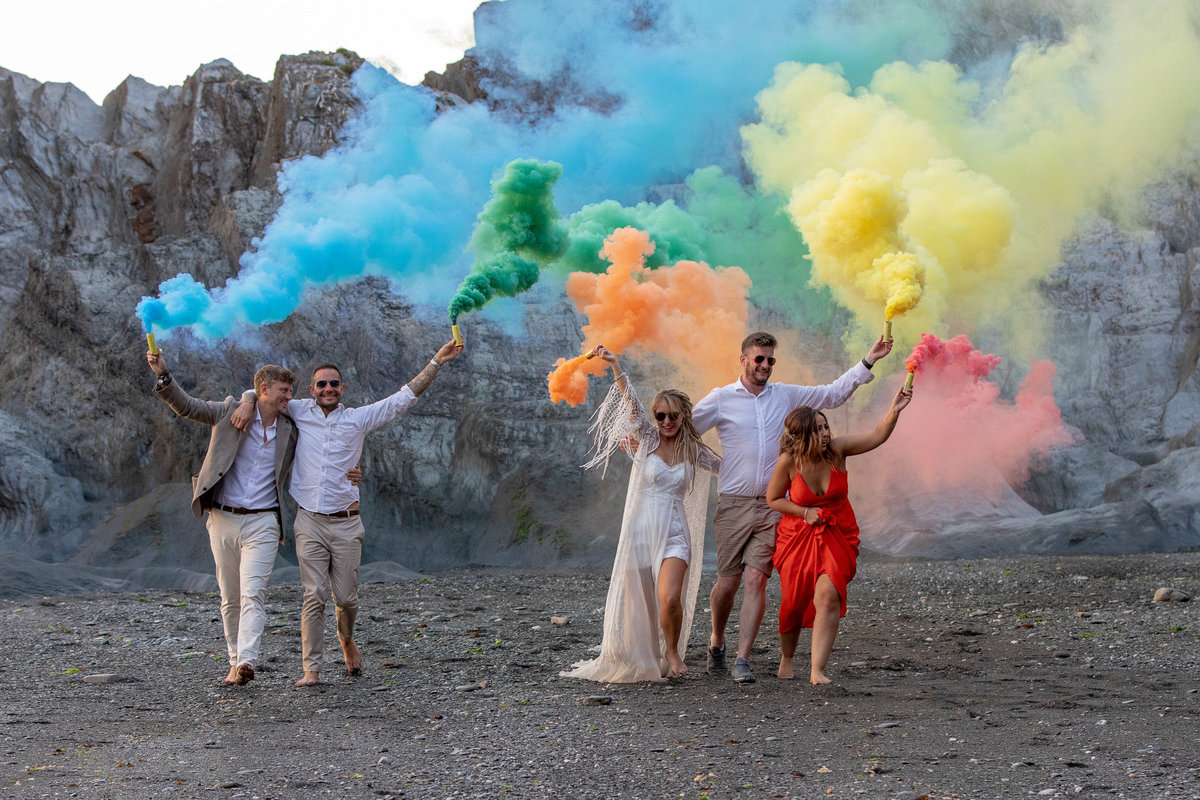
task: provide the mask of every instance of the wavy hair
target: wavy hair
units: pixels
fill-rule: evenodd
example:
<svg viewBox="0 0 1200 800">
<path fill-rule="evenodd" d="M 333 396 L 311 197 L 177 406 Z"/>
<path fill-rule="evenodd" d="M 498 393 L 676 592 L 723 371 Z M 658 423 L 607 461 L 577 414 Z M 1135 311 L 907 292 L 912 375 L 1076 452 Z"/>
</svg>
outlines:
<svg viewBox="0 0 1200 800">
<path fill-rule="evenodd" d="M 817 430 L 818 418 L 828 420 L 821 411 L 807 406 L 801 406 L 792 410 L 785 419 L 784 430 L 779 443 L 780 453 L 789 455 L 794 465 L 798 466 L 803 462 L 813 463 L 822 461 L 833 462 L 835 455 L 831 445 L 821 446 L 819 434 Z"/>
<path fill-rule="evenodd" d="M 693 404 L 688 395 L 677 389 L 665 389 L 656 394 L 650 408 L 652 415 L 657 407 L 665 411 L 679 413 L 679 429 L 674 441 L 674 457 L 677 462 L 685 458 L 695 469 L 701 448 L 716 457 L 715 453 L 702 439 L 695 427 L 692 418 Z"/>
</svg>

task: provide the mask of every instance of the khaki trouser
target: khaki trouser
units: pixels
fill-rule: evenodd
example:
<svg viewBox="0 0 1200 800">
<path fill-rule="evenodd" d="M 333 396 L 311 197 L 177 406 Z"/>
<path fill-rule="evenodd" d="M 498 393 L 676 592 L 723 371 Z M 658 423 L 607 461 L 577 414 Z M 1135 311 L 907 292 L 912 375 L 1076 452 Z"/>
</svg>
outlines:
<svg viewBox="0 0 1200 800">
<path fill-rule="evenodd" d="M 260 640 L 265 622 L 264 592 L 276 558 L 280 532 L 278 515 L 274 511 L 243 515 L 233 514 L 214 509 L 209 512 L 207 523 L 221 598 L 221 610 L 230 666 L 252 665 L 258 660 Z"/>
<path fill-rule="evenodd" d="M 306 672 L 319 672 L 323 657 L 325 625 L 325 609 L 332 590 L 339 639 L 344 642 L 352 641 L 358 606 L 358 578 L 364 529 L 360 516 L 345 518 L 331 518 L 299 508 L 295 522 L 296 548 L 303 592 L 301 624 L 303 667 Z"/>
</svg>

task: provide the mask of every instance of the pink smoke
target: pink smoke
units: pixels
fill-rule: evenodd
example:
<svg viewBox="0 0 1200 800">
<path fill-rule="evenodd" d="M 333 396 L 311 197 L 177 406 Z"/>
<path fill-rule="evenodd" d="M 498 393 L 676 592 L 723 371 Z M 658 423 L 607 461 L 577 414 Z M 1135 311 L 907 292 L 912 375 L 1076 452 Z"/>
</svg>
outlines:
<svg viewBox="0 0 1200 800">
<path fill-rule="evenodd" d="M 945 341 L 925 333 L 905 365 L 916 369 L 913 402 L 903 413 L 891 439 L 877 452 L 852 460 L 851 469 L 881 491 L 874 497 L 900 508 L 912 494 L 935 495 L 953 491 L 957 501 L 999 504 L 1028 479 L 1034 467 L 1052 448 L 1072 442 L 1073 435 L 1064 425 L 1051 388 L 1057 367 L 1050 361 L 1031 361 L 1029 372 L 1012 401 L 1001 397 L 1001 387 L 989 378 L 1002 359 L 976 350 L 964 335 Z M 851 482 L 862 489 L 862 479 Z"/>
</svg>

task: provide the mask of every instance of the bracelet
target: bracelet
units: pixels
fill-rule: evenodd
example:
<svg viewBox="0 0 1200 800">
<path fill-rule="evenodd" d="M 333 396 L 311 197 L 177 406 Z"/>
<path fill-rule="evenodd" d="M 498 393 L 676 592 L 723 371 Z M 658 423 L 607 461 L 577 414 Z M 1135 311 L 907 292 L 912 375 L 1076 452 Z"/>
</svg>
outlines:
<svg viewBox="0 0 1200 800">
<path fill-rule="evenodd" d="M 626 376 L 625 372 L 620 372 L 615 375 L 614 376 L 614 382 L 618 381 L 621 378 Z"/>
<path fill-rule="evenodd" d="M 441 368 L 439 367 L 443 365 L 435 357 L 430 360 L 429 364 L 437 368 Z"/>
<path fill-rule="evenodd" d="M 869 363 L 864 357 L 861 362 L 866 369 L 871 370 L 873 367 L 873 363 Z"/>
</svg>

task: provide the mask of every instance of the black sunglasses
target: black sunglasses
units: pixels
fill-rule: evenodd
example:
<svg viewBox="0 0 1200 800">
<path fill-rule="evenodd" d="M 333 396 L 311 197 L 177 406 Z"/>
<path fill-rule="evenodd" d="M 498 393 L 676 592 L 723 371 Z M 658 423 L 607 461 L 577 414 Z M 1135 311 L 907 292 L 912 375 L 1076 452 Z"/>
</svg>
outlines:
<svg viewBox="0 0 1200 800">
<path fill-rule="evenodd" d="M 327 385 L 334 389 L 338 388 L 342 385 L 342 381 L 335 379 L 331 380 L 319 380 L 314 383 L 315 387 L 319 389 L 324 389 Z"/>
<path fill-rule="evenodd" d="M 657 421 L 661 422 L 669 417 L 671 421 L 677 421 L 681 413 L 677 412 L 656 412 L 654 415 Z"/>
<path fill-rule="evenodd" d="M 774 366 L 776 362 L 776 358 L 761 355 L 757 355 L 753 357 L 754 364 L 762 364 L 765 360 L 769 366 Z"/>
</svg>

